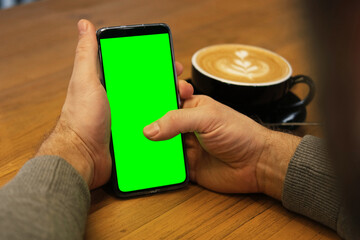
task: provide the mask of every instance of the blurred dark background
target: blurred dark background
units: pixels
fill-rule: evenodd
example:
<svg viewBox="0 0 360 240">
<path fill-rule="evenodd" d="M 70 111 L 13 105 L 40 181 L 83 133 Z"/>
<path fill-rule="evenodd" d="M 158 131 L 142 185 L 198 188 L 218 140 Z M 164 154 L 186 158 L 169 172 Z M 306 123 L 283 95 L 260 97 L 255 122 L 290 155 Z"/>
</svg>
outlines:
<svg viewBox="0 0 360 240">
<path fill-rule="evenodd" d="M 336 0 L 325 0 L 313 1 L 304 1 L 309 18 L 307 19 L 309 28 L 312 32 L 313 41 L 313 50 L 316 66 L 320 74 L 321 81 L 320 94 L 322 114 L 325 120 L 326 126 L 326 137 L 332 157 L 341 180 L 340 184 L 348 213 L 351 218 L 346 221 L 353 221 L 349 226 L 355 226 L 355 223 L 360 223 L 360 193 L 358 185 L 360 181 L 360 77 L 360 2 L 355 0 L 344 1 Z M 360 237 L 360 228 L 352 229 L 354 236 Z"/>
<path fill-rule="evenodd" d="M 36 1 L 37 0 L 0 0 L 0 9 L 4 9 L 13 7 L 20 4 L 24 4 Z"/>
</svg>

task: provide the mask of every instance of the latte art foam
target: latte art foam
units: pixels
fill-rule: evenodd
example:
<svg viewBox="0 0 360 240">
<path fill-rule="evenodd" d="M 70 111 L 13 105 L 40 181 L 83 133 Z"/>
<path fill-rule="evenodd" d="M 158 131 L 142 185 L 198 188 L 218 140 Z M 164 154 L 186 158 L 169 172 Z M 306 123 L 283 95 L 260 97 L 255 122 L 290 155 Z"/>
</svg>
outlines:
<svg viewBox="0 0 360 240">
<path fill-rule="evenodd" d="M 287 77 L 291 74 L 291 70 L 290 66 L 285 59 L 278 55 L 265 49 L 245 45 L 228 44 L 212 46 L 201 50 L 195 55 L 195 60 L 198 66 L 204 71 L 216 77 L 232 81 L 247 83 L 266 83 L 279 81 Z"/>
</svg>

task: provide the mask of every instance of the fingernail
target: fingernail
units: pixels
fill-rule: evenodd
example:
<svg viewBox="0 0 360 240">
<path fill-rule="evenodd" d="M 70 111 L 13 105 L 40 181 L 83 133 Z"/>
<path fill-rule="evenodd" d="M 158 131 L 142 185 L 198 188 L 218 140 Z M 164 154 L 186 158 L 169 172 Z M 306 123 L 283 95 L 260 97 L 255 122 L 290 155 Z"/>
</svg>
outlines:
<svg viewBox="0 0 360 240">
<path fill-rule="evenodd" d="M 78 23 L 78 29 L 80 34 L 83 34 L 87 32 L 88 25 L 86 21 L 83 19 L 81 19 Z"/>
<path fill-rule="evenodd" d="M 148 137 L 153 137 L 158 134 L 160 130 L 159 126 L 157 122 L 155 122 L 149 125 L 144 128 L 144 132 L 147 136 Z"/>
</svg>

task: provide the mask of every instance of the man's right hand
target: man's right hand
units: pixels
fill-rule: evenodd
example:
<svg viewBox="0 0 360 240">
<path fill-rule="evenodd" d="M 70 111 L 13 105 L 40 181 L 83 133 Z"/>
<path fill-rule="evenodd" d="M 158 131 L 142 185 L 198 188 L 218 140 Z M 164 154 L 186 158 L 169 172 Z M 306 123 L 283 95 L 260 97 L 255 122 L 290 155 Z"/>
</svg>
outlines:
<svg viewBox="0 0 360 240">
<path fill-rule="evenodd" d="M 171 111 L 155 122 L 144 128 L 144 135 L 148 138 L 155 141 L 169 139 L 180 133 L 186 133 L 187 156 L 188 156 L 191 180 L 211 190 L 227 193 L 242 193 L 263 192 L 280 200 L 282 192 L 282 187 L 288 164 L 301 138 L 290 135 L 269 130 L 242 114 L 206 96 L 183 94 L 184 90 L 190 88 L 183 82 L 179 85 L 180 95 L 184 100 L 183 109 Z"/>
</svg>

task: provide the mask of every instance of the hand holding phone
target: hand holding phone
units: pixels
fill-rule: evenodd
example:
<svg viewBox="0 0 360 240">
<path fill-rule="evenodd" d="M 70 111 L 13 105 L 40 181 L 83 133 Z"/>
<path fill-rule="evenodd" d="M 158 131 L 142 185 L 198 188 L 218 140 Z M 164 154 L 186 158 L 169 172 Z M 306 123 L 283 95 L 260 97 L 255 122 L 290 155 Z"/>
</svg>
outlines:
<svg viewBox="0 0 360 240">
<path fill-rule="evenodd" d="M 124 26 L 98 29 L 97 34 L 100 62 L 102 73 L 102 83 L 106 90 L 110 104 L 111 116 L 111 143 L 110 149 L 113 161 L 112 184 L 116 195 L 122 197 L 132 196 L 179 188 L 185 185 L 188 181 L 188 172 L 182 134 L 166 141 L 154 142 L 149 140 L 143 135 L 142 131 L 145 126 L 160 118 L 168 112 L 179 108 L 179 97 L 177 89 L 177 84 L 170 29 L 166 24 L 151 24 L 147 25 Z"/>
</svg>

